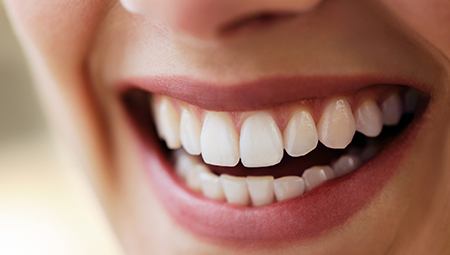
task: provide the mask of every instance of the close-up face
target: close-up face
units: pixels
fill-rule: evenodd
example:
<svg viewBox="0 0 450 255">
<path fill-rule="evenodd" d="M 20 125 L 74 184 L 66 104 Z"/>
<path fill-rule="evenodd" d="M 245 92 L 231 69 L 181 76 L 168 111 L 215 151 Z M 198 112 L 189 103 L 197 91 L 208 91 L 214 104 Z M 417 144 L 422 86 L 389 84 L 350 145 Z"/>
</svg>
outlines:
<svg viewBox="0 0 450 255">
<path fill-rule="evenodd" d="M 55 134 L 86 173 L 109 222 L 127 254 L 450 254 L 450 67 L 450 0 L 106 0 L 29 0 L 25 1 L 5 0 L 5 6 L 31 67 L 36 86 Z"/>
</svg>

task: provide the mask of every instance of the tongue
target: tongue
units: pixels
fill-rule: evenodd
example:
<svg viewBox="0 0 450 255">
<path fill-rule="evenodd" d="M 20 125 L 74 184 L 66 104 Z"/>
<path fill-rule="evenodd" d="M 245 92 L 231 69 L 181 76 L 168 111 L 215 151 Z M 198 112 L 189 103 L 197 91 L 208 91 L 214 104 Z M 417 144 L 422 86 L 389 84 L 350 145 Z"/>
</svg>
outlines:
<svg viewBox="0 0 450 255">
<path fill-rule="evenodd" d="M 322 165 L 329 165 L 334 160 L 344 153 L 344 150 L 330 149 L 320 144 L 319 144 L 317 148 L 313 151 L 304 156 L 295 158 L 285 154 L 281 162 L 275 166 L 254 168 L 249 168 L 245 167 L 240 163 L 234 167 L 224 167 L 209 165 L 210 170 L 219 175 L 222 174 L 227 174 L 235 176 L 263 176 L 270 175 L 276 177 L 274 178 L 285 176 L 301 176 L 306 169 L 313 166 Z"/>
</svg>

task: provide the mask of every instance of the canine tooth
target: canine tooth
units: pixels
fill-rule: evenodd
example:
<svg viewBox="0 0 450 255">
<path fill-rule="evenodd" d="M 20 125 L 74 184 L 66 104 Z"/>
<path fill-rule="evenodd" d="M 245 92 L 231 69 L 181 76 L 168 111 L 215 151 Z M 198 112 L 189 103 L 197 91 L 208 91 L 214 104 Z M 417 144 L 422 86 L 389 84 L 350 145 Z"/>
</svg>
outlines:
<svg viewBox="0 0 450 255">
<path fill-rule="evenodd" d="M 319 134 L 319 140 L 326 146 L 330 148 L 339 149 L 345 148 L 351 142 L 355 132 L 355 122 L 350 105 L 346 99 L 336 99 L 328 103 L 323 112 L 318 126 Z"/>
<path fill-rule="evenodd" d="M 157 96 L 151 96 L 150 99 L 151 106 L 151 110 L 153 115 L 154 120 L 158 137 L 162 139 L 164 138 L 164 136 L 162 132 L 163 130 L 161 126 L 161 122 L 160 117 L 161 119 L 159 112 L 159 103 L 156 97 Z"/>
<path fill-rule="evenodd" d="M 224 200 L 224 195 L 221 182 L 219 176 L 216 175 L 210 172 L 202 172 L 201 174 L 200 172 L 201 187 L 203 195 L 208 198 L 216 200 Z"/>
<path fill-rule="evenodd" d="M 288 123 L 284 131 L 283 137 L 284 139 L 284 146 L 286 151 L 290 156 L 295 157 L 306 155 L 306 154 L 315 149 L 318 143 L 318 136 L 314 120 L 309 112 L 305 110 L 301 110 L 294 113 Z"/>
<path fill-rule="evenodd" d="M 284 177 L 278 178 L 274 180 L 274 191 L 277 201 L 282 201 L 293 198 L 299 196 L 303 194 L 305 190 L 305 183 L 303 178 L 296 176 L 286 176 Z"/>
<path fill-rule="evenodd" d="M 160 132 L 163 138 L 166 142 L 168 148 L 172 149 L 176 149 L 181 146 L 179 134 L 179 128 L 180 122 L 179 115 L 175 107 L 171 101 L 167 98 L 163 97 L 157 104 L 157 117 L 156 121 L 159 123 L 156 126 L 161 130 L 157 131 Z"/>
<path fill-rule="evenodd" d="M 188 171 L 186 179 L 187 185 L 189 187 L 193 190 L 196 191 L 201 191 L 201 182 L 200 175 L 203 173 L 210 173 L 209 169 L 205 166 L 201 164 L 196 164 L 189 170 Z"/>
<path fill-rule="evenodd" d="M 356 113 L 356 129 L 360 132 L 369 137 L 376 137 L 381 133 L 383 125 L 383 117 L 380 109 L 374 100 L 366 100 L 357 108 Z"/>
<path fill-rule="evenodd" d="M 353 171 L 359 167 L 360 165 L 360 160 L 357 156 L 353 155 L 346 155 L 342 156 L 334 163 L 332 167 L 334 171 L 335 176 L 338 177 L 345 175 Z"/>
<path fill-rule="evenodd" d="M 180 125 L 180 137 L 181 143 L 186 151 L 190 154 L 195 155 L 200 155 L 201 151 L 200 146 L 200 132 L 201 132 L 199 120 L 193 112 L 187 109 L 183 109 L 181 114 Z"/>
<path fill-rule="evenodd" d="M 401 118 L 402 114 L 402 103 L 400 98 L 398 94 L 394 93 L 384 100 L 381 106 L 383 114 L 383 121 L 385 125 L 394 125 L 398 124 Z"/>
<path fill-rule="evenodd" d="M 240 155 L 242 164 L 247 167 L 261 167 L 274 165 L 280 162 L 283 156 L 283 145 L 281 133 L 276 123 L 269 113 L 260 112 L 252 115 L 247 118 L 242 125 L 240 139 Z"/>
<path fill-rule="evenodd" d="M 183 179 L 185 179 L 189 170 L 193 168 L 197 163 L 196 159 L 190 156 L 183 151 L 179 150 L 175 152 L 175 170 L 177 175 Z"/>
<path fill-rule="evenodd" d="M 329 180 L 333 178 L 334 178 L 334 173 L 332 169 L 328 166 L 314 166 L 304 171 L 303 176 L 302 176 L 305 182 L 306 189 L 307 191 L 311 190 Z"/>
<path fill-rule="evenodd" d="M 209 164 L 223 166 L 234 166 L 238 164 L 239 160 L 239 152 L 238 135 L 231 118 L 228 113 L 214 112 L 207 112 L 205 116 L 200 138 L 202 157 L 205 162 Z"/>
<path fill-rule="evenodd" d="M 257 206 L 261 206 L 273 203 L 274 197 L 274 187 L 273 180 L 274 180 L 273 176 L 256 176 L 254 177 L 247 177 L 247 183 L 251 200 L 252 201 L 252 205 Z"/>
<path fill-rule="evenodd" d="M 246 178 L 242 177 L 237 177 L 224 174 L 220 176 L 220 179 L 226 199 L 228 203 L 238 205 L 249 205 L 249 195 L 247 185 Z"/>
</svg>

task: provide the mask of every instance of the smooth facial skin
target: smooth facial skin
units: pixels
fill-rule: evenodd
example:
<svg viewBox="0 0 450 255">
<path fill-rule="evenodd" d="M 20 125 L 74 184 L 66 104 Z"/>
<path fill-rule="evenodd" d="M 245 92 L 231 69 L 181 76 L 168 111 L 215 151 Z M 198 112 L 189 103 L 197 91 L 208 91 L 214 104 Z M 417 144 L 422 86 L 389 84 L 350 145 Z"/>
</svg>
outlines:
<svg viewBox="0 0 450 255">
<path fill-rule="evenodd" d="M 77 160 L 82 162 L 104 208 L 128 254 L 450 254 L 450 108 L 450 2 L 446 0 L 337 0 L 331 1 L 243 0 L 158 0 L 146 1 L 139 13 L 130 12 L 118 1 L 96 0 L 30 0 L 24 1 L 4 0 L 6 7 L 31 65 L 41 97 L 57 134 L 61 136 Z M 271 246 L 251 245 L 243 247 L 207 240 L 179 226 L 166 212 L 151 189 L 134 143 L 134 139 L 117 96 L 117 82 L 132 77 L 159 75 L 180 75 L 222 84 L 231 84 L 272 74 L 333 74 L 367 72 L 412 72 L 419 78 L 429 83 L 433 113 L 425 117 L 425 124 L 406 158 L 400 164 L 400 169 L 370 205 L 337 229 L 310 239 Z M 294 13 L 298 22 L 280 19 L 275 22 L 256 24 L 239 21 L 260 12 L 271 13 Z"/>
</svg>

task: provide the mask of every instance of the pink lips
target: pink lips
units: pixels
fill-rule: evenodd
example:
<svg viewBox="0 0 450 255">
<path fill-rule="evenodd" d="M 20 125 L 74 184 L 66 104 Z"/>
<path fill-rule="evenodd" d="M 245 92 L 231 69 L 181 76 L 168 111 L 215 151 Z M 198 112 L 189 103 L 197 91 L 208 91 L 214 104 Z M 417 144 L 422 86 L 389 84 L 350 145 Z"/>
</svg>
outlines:
<svg viewBox="0 0 450 255">
<path fill-rule="evenodd" d="M 277 203 L 263 207 L 236 207 L 228 204 L 212 201 L 191 192 L 176 178 L 174 168 L 162 153 L 156 141 L 141 138 L 134 126 L 136 142 L 139 146 L 145 168 L 148 172 L 150 185 L 171 216 L 182 226 L 201 237 L 214 242 L 225 242 L 240 245 L 269 245 L 273 243 L 297 241 L 313 238 L 344 224 L 355 214 L 370 203 L 396 171 L 402 158 L 406 155 L 422 122 L 416 120 L 398 137 L 373 159 L 352 174 L 336 179 L 301 197 L 289 201 Z M 269 89 L 270 85 L 261 84 L 255 89 L 256 84 L 250 83 L 240 88 L 243 95 L 241 99 L 231 99 L 230 96 L 236 93 L 236 88 L 229 87 L 216 90 L 209 89 L 201 91 L 204 85 L 194 84 L 192 80 L 185 80 L 183 84 L 189 83 L 189 94 L 181 87 L 175 89 L 169 85 L 177 84 L 178 79 L 157 79 L 141 81 L 137 79 L 121 88 L 130 88 L 130 84 L 156 93 L 169 94 L 189 102 L 195 101 L 198 105 L 207 104 L 210 109 L 229 109 L 234 103 L 245 108 L 254 107 L 252 103 L 243 105 L 239 103 L 244 97 L 248 99 L 249 93 L 258 93 L 259 99 L 266 103 L 276 103 L 278 95 L 284 100 L 297 98 L 300 93 L 309 96 L 322 95 L 327 88 L 327 94 L 347 90 L 354 90 L 362 87 L 362 82 L 370 79 L 345 79 L 323 82 L 324 89 L 320 90 L 302 89 L 294 85 L 298 78 L 286 78 L 284 85 L 288 92 L 281 89 Z M 338 85 L 345 81 L 352 81 L 344 87 Z M 369 80 L 375 82 L 375 78 Z"/>
<path fill-rule="evenodd" d="M 119 83 L 118 88 L 123 91 L 132 88 L 139 88 L 157 94 L 167 95 L 198 106 L 204 109 L 219 111 L 244 111 L 268 108 L 272 106 L 296 101 L 309 98 L 325 97 L 331 95 L 343 94 L 356 91 L 370 85 L 387 84 L 407 84 L 415 87 L 420 90 L 423 90 L 425 85 L 403 77 L 385 77 L 381 75 L 361 75 L 359 76 L 286 76 L 272 77 L 234 84 L 213 84 L 180 76 L 166 77 L 140 78 L 129 79 L 124 82 Z"/>
</svg>

